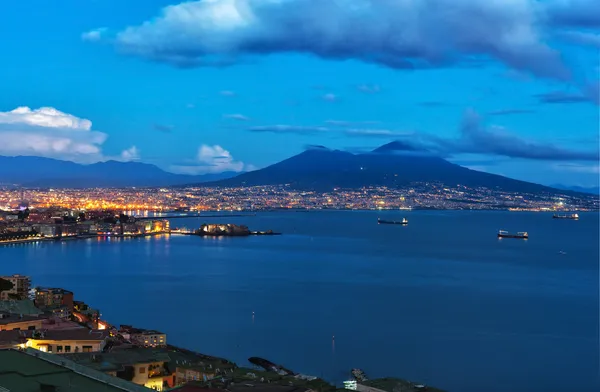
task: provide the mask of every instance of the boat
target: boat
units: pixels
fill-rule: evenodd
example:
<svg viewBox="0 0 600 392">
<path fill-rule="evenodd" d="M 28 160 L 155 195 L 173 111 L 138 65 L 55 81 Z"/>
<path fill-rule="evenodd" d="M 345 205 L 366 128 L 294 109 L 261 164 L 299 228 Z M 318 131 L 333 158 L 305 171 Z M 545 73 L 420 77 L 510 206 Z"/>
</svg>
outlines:
<svg viewBox="0 0 600 392">
<path fill-rule="evenodd" d="M 378 224 L 395 224 L 404 225 L 408 224 L 408 220 L 405 218 L 404 217 L 401 221 L 385 220 L 378 218 Z"/>
<path fill-rule="evenodd" d="M 528 233 L 526 232 L 509 233 L 508 231 L 503 230 L 499 230 L 498 234 L 498 238 L 509 238 L 524 239 L 528 239 Z"/>
<path fill-rule="evenodd" d="M 577 220 L 579 219 L 579 215 L 576 213 L 572 213 L 574 214 L 555 214 L 553 215 L 553 219 L 564 219 Z"/>
</svg>

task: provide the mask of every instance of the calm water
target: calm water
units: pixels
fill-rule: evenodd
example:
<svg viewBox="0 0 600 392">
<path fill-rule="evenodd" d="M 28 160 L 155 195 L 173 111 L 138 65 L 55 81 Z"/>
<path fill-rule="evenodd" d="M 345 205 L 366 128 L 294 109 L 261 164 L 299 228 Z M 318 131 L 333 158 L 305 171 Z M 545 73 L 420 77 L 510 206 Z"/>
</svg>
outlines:
<svg viewBox="0 0 600 392">
<path fill-rule="evenodd" d="M 348 377 L 349 368 L 362 367 L 372 378 L 391 375 L 428 383 L 454 392 L 499 391 L 599 391 L 599 215 L 583 213 L 581 221 L 558 221 L 543 213 L 471 212 L 435 212 L 381 213 L 382 217 L 394 218 L 409 217 L 409 226 L 376 225 L 376 212 L 265 213 L 253 217 L 206 219 L 210 222 L 246 223 L 251 229 L 282 231 L 284 236 L 215 239 L 183 236 L 121 240 L 93 240 L 0 247 L 0 274 L 22 273 L 31 275 L 35 284 L 60 286 L 75 291 L 76 297 L 98 307 L 107 321 L 158 329 L 168 333 L 169 342 L 244 363 L 249 356 L 262 356 L 301 372 L 340 381 Z M 530 231 L 530 240 L 496 239 L 497 229 Z M 197 228 L 205 219 L 178 219 L 172 224 Z"/>
</svg>

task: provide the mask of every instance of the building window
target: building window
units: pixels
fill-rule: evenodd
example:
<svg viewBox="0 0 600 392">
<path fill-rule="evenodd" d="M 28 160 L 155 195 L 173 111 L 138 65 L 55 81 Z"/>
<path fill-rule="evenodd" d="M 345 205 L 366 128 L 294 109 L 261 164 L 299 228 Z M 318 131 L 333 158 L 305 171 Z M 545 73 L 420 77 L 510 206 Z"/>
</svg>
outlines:
<svg viewBox="0 0 600 392">
<path fill-rule="evenodd" d="M 63 351 L 63 346 L 61 345 L 57 345 L 56 350 L 57 353 L 62 353 Z"/>
<path fill-rule="evenodd" d="M 29 330 L 35 330 L 36 329 L 35 325 L 31 325 L 33 326 L 29 326 L 28 329 Z"/>
<path fill-rule="evenodd" d="M 53 349 L 52 351 L 52 345 L 48 345 L 48 352 L 51 353 L 52 353 Z"/>
<path fill-rule="evenodd" d="M 17 327 L 18 328 L 13 328 L 13 330 L 17 330 L 17 331 L 21 329 Z"/>
<path fill-rule="evenodd" d="M 70 345 L 66 345 L 65 348 L 65 353 L 70 353 L 71 351 L 71 347 Z"/>
<path fill-rule="evenodd" d="M 82 350 L 84 353 L 87 352 L 92 352 L 92 346 L 82 346 Z"/>
<path fill-rule="evenodd" d="M 144 367 L 140 367 L 139 369 L 139 373 L 142 374 L 146 372 L 146 368 Z"/>
</svg>

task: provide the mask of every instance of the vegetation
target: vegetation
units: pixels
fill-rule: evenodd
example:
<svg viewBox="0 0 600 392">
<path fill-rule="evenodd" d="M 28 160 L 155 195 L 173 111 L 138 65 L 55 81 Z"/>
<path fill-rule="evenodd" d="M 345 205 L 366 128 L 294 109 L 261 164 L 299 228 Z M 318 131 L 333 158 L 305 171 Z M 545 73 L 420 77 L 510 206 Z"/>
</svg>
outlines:
<svg viewBox="0 0 600 392">
<path fill-rule="evenodd" d="M 0 278 L 0 292 L 11 290 L 14 286 L 13 283 L 7 280 Z"/>
</svg>

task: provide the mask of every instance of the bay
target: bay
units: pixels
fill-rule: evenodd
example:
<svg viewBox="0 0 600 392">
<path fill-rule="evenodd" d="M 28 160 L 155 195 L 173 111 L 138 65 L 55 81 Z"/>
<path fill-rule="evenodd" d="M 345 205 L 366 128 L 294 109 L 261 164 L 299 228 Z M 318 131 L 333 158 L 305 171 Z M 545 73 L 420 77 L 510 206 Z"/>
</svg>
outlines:
<svg viewBox="0 0 600 392">
<path fill-rule="evenodd" d="M 371 377 L 396 376 L 429 384 L 450 391 L 599 391 L 599 214 L 583 212 L 579 221 L 553 220 L 549 213 L 460 211 L 324 211 L 316 212 L 267 212 L 248 217 L 173 219 L 172 226 L 198 227 L 203 223 L 246 223 L 252 230 L 277 230 L 285 235 L 238 238 L 205 238 L 173 235 L 132 239 L 104 239 L 0 246 L 0 274 L 30 274 L 35 285 L 61 287 L 74 291 L 76 298 L 100 309 L 106 321 L 166 331 L 170 343 L 244 363 L 250 355 L 264 357 L 299 372 L 320 376 L 337 383 L 348 378 L 351 367 L 360 367 Z M 529 232 L 530 240 L 496 239 L 498 229 Z M 408 226 L 377 225 L 377 216 L 390 219 L 409 218 Z"/>
</svg>

